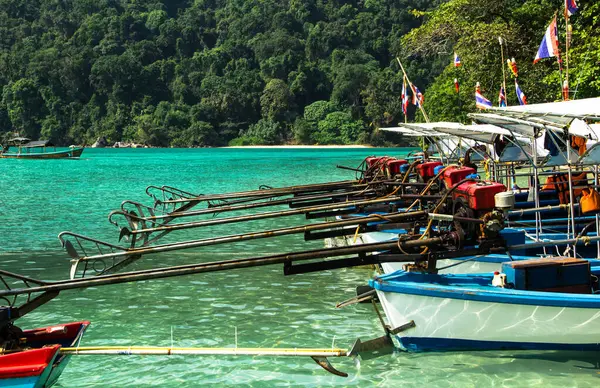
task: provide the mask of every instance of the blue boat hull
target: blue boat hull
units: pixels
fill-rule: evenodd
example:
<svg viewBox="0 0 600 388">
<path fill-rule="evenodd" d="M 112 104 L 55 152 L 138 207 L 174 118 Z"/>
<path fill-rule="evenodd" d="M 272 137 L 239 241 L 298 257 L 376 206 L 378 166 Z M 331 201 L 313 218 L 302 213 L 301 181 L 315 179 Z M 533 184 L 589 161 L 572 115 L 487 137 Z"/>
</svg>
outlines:
<svg viewBox="0 0 600 388">
<path fill-rule="evenodd" d="M 475 351 L 498 350 L 539 350 L 592 351 L 600 351 L 600 343 L 579 344 L 520 342 L 485 341 L 441 338 L 419 337 L 405 337 L 395 336 L 402 349 L 411 352 L 432 352 L 455 351 Z"/>
<path fill-rule="evenodd" d="M 557 350 L 600 351 L 600 296 L 593 293 L 590 284 L 584 288 L 572 286 L 567 292 L 535 291 L 495 287 L 491 285 L 493 274 L 471 274 L 439 275 L 398 271 L 388 275 L 384 275 L 370 281 L 370 286 L 375 289 L 392 329 L 403 327 L 396 337 L 400 348 L 407 351 L 501 350 Z M 566 266 L 556 272 L 567 276 L 577 275 Z M 600 268 L 592 266 L 591 275 L 596 278 L 600 273 Z M 531 268 L 537 260 L 531 260 L 526 267 Z M 532 277 L 531 284 L 544 280 Z M 545 287 L 559 287 L 561 283 L 550 285 Z M 583 293 L 574 293 L 579 289 Z"/>
</svg>

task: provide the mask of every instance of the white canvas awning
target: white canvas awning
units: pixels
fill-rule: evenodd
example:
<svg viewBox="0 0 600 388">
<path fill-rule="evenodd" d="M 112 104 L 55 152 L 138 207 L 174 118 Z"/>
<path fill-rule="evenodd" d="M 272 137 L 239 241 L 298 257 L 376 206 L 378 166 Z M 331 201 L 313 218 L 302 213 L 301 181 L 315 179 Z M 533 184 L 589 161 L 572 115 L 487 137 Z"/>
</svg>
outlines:
<svg viewBox="0 0 600 388">
<path fill-rule="evenodd" d="M 445 137 L 450 136 L 446 133 L 439 132 L 434 129 L 436 125 L 455 127 L 462 125 L 458 123 L 446 122 L 437 122 L 435 123 L 398 123 L 399 127 L 380 128 L 380 130 L 393 132 L 397 132 L 407 136 L 417 136 L 440 137 Z"/>
<path fill-rule="evenodd" d="M 532 123 L 520 118 L 510 117 L 495 113 L 473 113 L 468 116 L 474 119 L 477 123 L 494 125 L 505 129 L 513 133 L 514 136 L 521 135 L 527 137 L 534 137 L 539 131 L 535 128 L 542 128 L 541 124 Z"/>
<path fill-rule="evenodd" d="M 491 108 L 492 114 L 516 120 L 521 120 L 525 123 L 531 123 L 532 127 L 538 127 L 542 125 L 551 130 L 556 131 L 561 131 L 568 128 L 571 134 L 582 136 L 597 140 L 599 132 L 584 121 L 596 121 L 600 120 L 600 98 L 590 98 L 587 99 L 517 106 L 512 106 L 501 108 Z M 472 114 L 474 118 L 483 114 Z M 491 119 L 482 118 L 486 123 Z"/>
<path fill-rule="evenodd" d="M 557 118 L 564 117 L 567 123 L 573 118 L 596 120 L 600 120 L 600 97 L 576 100 L 516 106 L 510 106 L 502 108 L 491 108 L 498 113 L 505 113 L 514 115 L 533 116 L 545 116 Z"/>
</svg>

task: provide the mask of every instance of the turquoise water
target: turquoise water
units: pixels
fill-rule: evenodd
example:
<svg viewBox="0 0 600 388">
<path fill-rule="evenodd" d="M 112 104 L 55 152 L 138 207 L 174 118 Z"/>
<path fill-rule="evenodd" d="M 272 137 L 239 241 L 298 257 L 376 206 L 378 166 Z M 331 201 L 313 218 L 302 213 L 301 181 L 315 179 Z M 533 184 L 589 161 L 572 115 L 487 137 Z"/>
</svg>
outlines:
<svg viewBox="0 0 600 388">
<path fill-rule="evenodd" d="M 35 278 L 60 279 L 68 277 L 69 262 L 56 237 L 59 232 L 69 230 L 117 243 L 118 230 L 105 217 L 126 198 L 152 204 L 144 192 L 147 185 L 170 185 L 198 193 L 214 193 L 255 189 L 261 184 L 280 186 L 353 178 L 353 172 L 336 169 L 335 164 L 355 166 L 368 154 L 401 156 L 407 150 L 395 149 L 278 149 L 268 150 L 246 149 L 88 149 L 81 160 L 0 160 L 0 255 L 0 268 L 22 273 Z M 335 310 L 335 304 L 354 295 L 355 286 L 365 283 L 374 274 L 366 267 L 284 277 L 281 265 L 63 292 L 60 296 L 19 321 L 21 327 L 28 328 L 77 320 L 89 320 L 93 322 L 80 345 L 210 346 L 215 347 L 234 346 L 236 329 L 239 347 L 337 347 L 348 348 L 356 338 L 372 338 L 384 334 L 370 305 L 357 305 Z M 472 352 L 468 353 L 412 354 L 401 353 L 370 360 L 330 359 L 335 366 L 351 376 L 345 379 L 328 374 L 307 358 L 241 357 L 74 356 L 59 382 L 60 387 L 119 386 L 352 386 L 454 386 L 458 387 L 523 386 L 596 387 L 600 382 L 600 355 L 571 352 Z M 321 242 L 304 243 L 301 236 L 287 236 L 282 238 L 210 247 L 200 250 L 148 256 L 130 268 L 139 269 L 321 247 Z M 301 216 L 183 232 L 170 237 L 171 241 L 268 229 L 306 222 Z"/>
</svg>

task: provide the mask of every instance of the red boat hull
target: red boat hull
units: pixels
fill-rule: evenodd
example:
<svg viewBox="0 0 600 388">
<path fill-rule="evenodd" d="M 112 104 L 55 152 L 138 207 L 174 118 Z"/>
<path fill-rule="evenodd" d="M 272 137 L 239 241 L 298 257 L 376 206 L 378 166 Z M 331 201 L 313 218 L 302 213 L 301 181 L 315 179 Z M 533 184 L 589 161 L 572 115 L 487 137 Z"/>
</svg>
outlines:
<svg viewBox="0 0 600 388">
<path fill-rule="evenodd" d="M 21 337 L 26 341 L 20 348 L 6 354 L 0 355 L 0 387 L 30 387 L 39 388 L 52 386 L 58 379 L 68 362 L 70 356 L 60 355 L 59 351 L 61 347 L 73 346 L 77 343 L 89 325 L 88 321 L 84 321 L 23 331 Z"/>
</svg>

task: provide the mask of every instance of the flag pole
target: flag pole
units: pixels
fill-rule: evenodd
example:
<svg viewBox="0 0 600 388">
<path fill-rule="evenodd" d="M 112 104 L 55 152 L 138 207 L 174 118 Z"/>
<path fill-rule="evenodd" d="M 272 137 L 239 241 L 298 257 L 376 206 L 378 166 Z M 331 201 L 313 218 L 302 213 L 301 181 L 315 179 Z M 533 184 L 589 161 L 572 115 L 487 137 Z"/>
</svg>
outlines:
<svg viewBox="0 0 600 388">
<path fill-rule="evenodd" d="M 508 93 L 506 85 L 505 61 L 504 58 L 503 42 L 503 38 L 499 36 L 498 39 L 500 45 L 501 51 L 501 59 L 503 79 L 503 89 L 504 89 L 506 105 L 508 105 Z"/>
<path fill-rule="evenodd" d="M 413 94 L 413 96 L 416 96 L 416 92 L 413 85 L 404 69 L 399 57 L 396 57 L 397 62 L 398 62 L 403 74 L 406 79 Z M 424 109 L 423 104 L 419 102 L 419 107 L 424 117 L 426 122 L 429 123 L 430 121 L 428 116 Z"/>
<path fill-rule="evenodd" d="M 561 95 L 563 95 L 563 74 L 562 63 L 559 44 L 558 43 L 558 34 L 556 34 L 556 43 L 557 49 L 558 51 L 556 56 L 559 69 L 559 80 L 561 92 Z M 557 21 L 557 16 L 558 12 L 559 11 L 555 12 L 554 18 L 553 20 Z M 558 31 L 558 27 L 556 27 L 557 32 Z M 564 100 L 564 96 L 563 96 L 563 100 Z"/>
<path fill-rule="evenodd" d="M 460 80 L 459 75 L 457 70 L 456 84 L 458 85 L 457 90 L 458 105 L 459 111 L 459 118 L 462 113 L 462 103 L 460 95 Z"/>
<path fill-rule="evenodd" d="M 405 104 L 404 99 L 408 97 L 406 96 L 404 96 L 402 100 L 402 104 L 404 114 L 404 120 L 405 124 L 407 124 L 407 109 L 404 108 Z M 404 91 L 406 95 L 407 91 L 404 85 L 406 85 L 406 78 L 407 77 L 403 76 L 403 81 Z M 406 112 L 404 112 L 405 111 L 406 109 Z"/>
<path fill-rule="evenodd" d="M 565 40 L 565 82 L 562 86 L 563 94 L 563 100 L 569 100 L 569 54 L 571 31 L 572 28 L 569 22 L 570 20 L 566 3 L 565 4 L 565 8 L 564 13 L 566 25 L 565 26 L 566 31 Z M 566 88 L 566 95 L 564 92 Z"/>
</svg>

